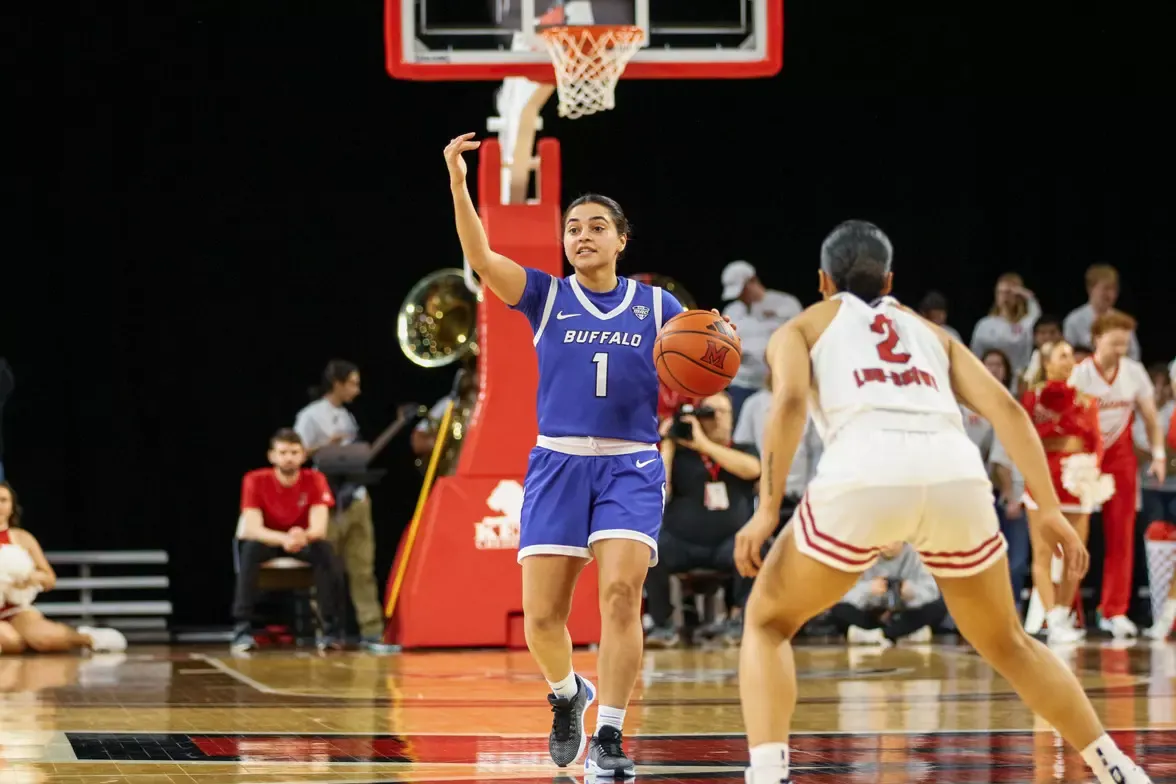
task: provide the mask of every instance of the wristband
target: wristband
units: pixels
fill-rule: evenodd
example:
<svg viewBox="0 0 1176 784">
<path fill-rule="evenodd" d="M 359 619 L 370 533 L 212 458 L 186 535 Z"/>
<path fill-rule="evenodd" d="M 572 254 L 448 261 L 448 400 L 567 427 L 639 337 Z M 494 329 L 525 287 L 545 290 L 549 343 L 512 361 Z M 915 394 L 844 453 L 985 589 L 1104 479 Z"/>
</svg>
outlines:
<svg viewBox="0 0 1176 784">
<path fill-rule="evenodd" d="M 1166 460 L 1166 452 L 1164 446 L 1160 445 L 1152 448 L 1152 456 L 1153 460 Z"/>
</svg>

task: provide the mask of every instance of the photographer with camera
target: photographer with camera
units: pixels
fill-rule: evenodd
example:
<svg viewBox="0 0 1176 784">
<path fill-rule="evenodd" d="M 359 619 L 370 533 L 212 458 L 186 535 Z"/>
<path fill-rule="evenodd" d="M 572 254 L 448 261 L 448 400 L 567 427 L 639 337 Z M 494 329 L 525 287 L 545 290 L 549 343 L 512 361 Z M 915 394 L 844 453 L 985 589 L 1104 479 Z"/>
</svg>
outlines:
<svg viewBox="0 0 1176 784">
<path fill-rule="evenodd" d="M 670 577 L 698 567 L 734 572 L 734 537 L 752 513 L 756 486 L 762 468 L 753 444 L 732 444 L 733 410 L 729 395 L 721 393 L 705 399 L 698 408 L 684 404 L 674 416 L 663 421 L 661 452 L 667 474 L 666 505 L 658 545 L 658 563 L 650 569 L 646 581 L 647 611 L 655 623 L 645 643 L 649 648 L 671 647 L 679 642 L 679 632 L 671 624 Z M 734 576 L 735 586 L 729 601 L 733 613 L 722 635 L 736 644 L 742 632 L 738 614 L 750 589 L 750 581 Z"/>
<path fill-rule="evenodd" d="M 831 619 L 846 636 L 851 644 L 877 644 L 888 648 L 903 637 L 914 642 L 930 642 L 933 628 L 942 622 L 946 614 L 946 607 L 934 578 L 927 572 L 917 554 L 910 545 L 897 541 L 885 547 L 876 563 L 864 572 L 859 580 L 830 612 Z"/>
</svg>

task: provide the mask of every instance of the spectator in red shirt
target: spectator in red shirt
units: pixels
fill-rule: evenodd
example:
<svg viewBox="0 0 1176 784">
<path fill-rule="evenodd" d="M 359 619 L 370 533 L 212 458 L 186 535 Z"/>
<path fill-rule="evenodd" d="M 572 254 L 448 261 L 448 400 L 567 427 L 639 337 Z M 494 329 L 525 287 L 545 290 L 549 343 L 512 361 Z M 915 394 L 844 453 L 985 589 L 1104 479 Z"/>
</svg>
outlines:
<svg viewBox="0 0 1176 784">
<path fill-rule="evenodd" d="M 314 571 L 317 599 L 324 627 L 320 648 L 341 648 L 342 592 L 342 568 L 327 538 L 329 511 L 335 502 L 324 475 L 315 470 L 301 468 L 307 454 L 299 436 L 293 429 L 281 429 L 271 439 L 268 457 L 272 467 L 250 471 L 243 477 L 241 507 L 244 521 L 233 615 L 236 625 L 232 647 L 234 651 L 247 651 L 256 646 L 252 631 L 253 612 L 257 597 L 257 582 L 261 565 L 269 560 L 280 557 L 292 557 L 311 564 Z"/>
</svg>

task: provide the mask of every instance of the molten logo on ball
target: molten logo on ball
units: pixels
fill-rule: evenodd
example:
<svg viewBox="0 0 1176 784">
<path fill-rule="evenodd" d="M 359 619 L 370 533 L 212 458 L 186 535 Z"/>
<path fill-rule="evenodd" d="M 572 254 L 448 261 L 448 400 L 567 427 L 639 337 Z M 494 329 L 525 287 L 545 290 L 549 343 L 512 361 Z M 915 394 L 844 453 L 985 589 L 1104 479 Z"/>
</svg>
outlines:
<svg viewBox="0 0 1176 784">
<path fill-rule="evenodd" d="M 722 346 L 708 339 L 705 354 L 701 357 L 701 361 L 709 364 L 722 370 L 730 350 L 729 346 Z"/>
</svg>

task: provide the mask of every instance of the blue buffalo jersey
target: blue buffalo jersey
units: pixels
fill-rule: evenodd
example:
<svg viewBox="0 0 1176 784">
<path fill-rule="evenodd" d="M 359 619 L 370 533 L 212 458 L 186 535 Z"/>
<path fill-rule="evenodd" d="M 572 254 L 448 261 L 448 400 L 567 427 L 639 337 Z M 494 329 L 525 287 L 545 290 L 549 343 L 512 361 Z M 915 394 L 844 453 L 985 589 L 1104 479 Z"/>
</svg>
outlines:
<svg viewBox="0 0 1176 784">
<path fill-rule="evenodd" d="M 676 298 L 659 288 L 621 277 L 615 290 L 607 293 L 590 292 L 579 285 L 574 275 L 561 279 L 528 267 L 526 288 L 516 308 L 528 318 L 533 330 L 539 369 L 537 404 L 539 435 L 550 437 L 595 437 L 654 444 L 659 442 L 657 414 L 659 384 L 653 361 L 653 343 L 663 323 L 684 310 Z"/>
</svg>

